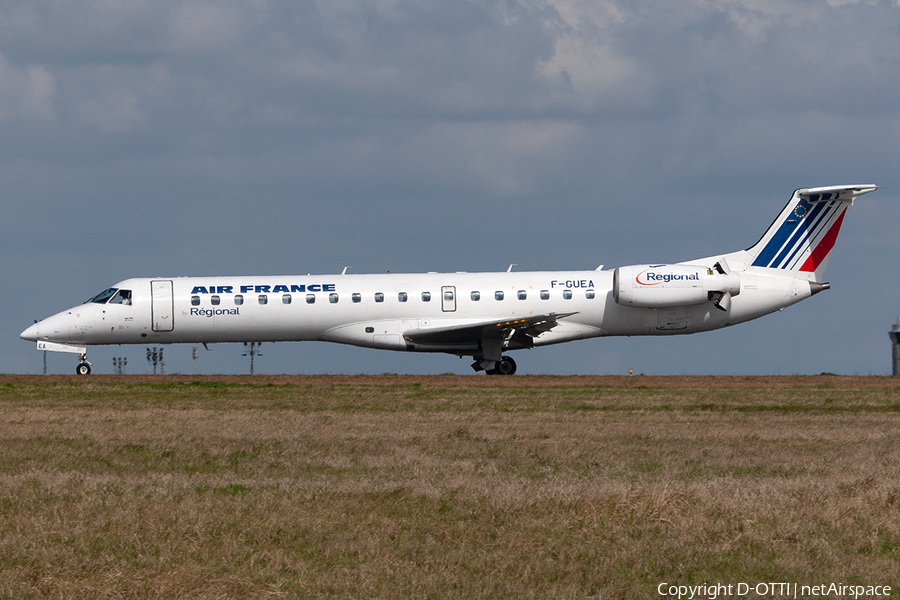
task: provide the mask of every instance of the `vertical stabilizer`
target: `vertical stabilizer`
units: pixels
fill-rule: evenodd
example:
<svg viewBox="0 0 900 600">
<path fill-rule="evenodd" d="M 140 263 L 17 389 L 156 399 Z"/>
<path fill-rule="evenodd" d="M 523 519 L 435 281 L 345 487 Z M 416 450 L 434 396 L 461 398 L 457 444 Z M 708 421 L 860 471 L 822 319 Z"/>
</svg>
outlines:
<svg viewBox="0 0 900 600">
<path fill-rule="evenodd" d="M 877 185 L 867 184 L 863 185 L 804 188 L 795 191 L 790 201 L 757 244 L 747 250 L 753 257 L 752 266 L 783 270 L 813 281 L 822 281 L 829 257 L 841 227 L 846 210 L 857 197 L 877 189 Z"/>
</svg>

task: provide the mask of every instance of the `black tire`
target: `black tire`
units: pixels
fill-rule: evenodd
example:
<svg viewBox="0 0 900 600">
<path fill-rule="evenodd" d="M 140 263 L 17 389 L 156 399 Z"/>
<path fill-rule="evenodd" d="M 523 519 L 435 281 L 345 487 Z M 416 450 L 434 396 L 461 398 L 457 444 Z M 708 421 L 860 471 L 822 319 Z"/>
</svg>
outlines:
<svg viewBox="0 0 900 600">
<path fill-rule="evenodd" d="M 76 374 L 81 375 L 89 375 L 91 372 L 91 368 L 89 364 L 84 362 L 78 364 L 76 368 Z"/>
<path fill-rule="evenodd" d="M 517 369 L 517 365 L 513 359 L 505 355 L 497 365 L 495 371 L 497 374 L 504 375 L 514 375 Z"/>
</svg>

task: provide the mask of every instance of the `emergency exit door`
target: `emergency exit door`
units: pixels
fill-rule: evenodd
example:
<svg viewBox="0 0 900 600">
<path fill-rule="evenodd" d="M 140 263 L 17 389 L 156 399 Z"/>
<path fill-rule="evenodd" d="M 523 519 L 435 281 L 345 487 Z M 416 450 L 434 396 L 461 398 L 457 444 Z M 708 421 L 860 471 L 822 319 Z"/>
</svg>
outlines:
<svg viewBox="0 0 900 600">
<path fill-rule="evenodd" d="M 444 286 L 441 288 L 442 306 L 443 312 L 452 312 L 456 310 L 456 290 L 455 286 Z"/>
<path fill-rule="evenodd" d="M 170 280 L 153 280 L 151 283 L 151 316 L 152 330 L 156 332 L 166 332 L 173 331 L 174 327 L 174 309 L 173 282 Z"/>
</svg>

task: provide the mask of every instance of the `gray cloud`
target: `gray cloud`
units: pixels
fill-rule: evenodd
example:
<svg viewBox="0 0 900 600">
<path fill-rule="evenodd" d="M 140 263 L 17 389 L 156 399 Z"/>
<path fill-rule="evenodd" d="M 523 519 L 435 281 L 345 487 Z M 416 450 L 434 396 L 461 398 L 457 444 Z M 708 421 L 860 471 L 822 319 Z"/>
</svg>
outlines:
<svg viewBox="0 0 900 600">
<path fill-rule="evenodd" d="M 0 241 L 20 298 L 3 322 L 0 356 L 17 370 L 33 370 L 38 358 L 16 335 L 28 323 L 130 275 L 333 272 L 350 263 L 358 270 L 491 270 L 516 262 L 523 268 L 576 268 L 690 258 L 752 244 L 796 186 L 872 181 L 886 187 L 853 207 L 833 261 L 835 289 L 782 319 L 683 340 L 610 340 L 527 355 L 533 370 L 602 372 L 653 357 L 654 372 L 864 371 L 885 344 L 882 331 L 894 318 L 895 285 L 880 277 L 899 248 L 895 238 L 900 79 L 900 6 L 895 2 L 800 2 L 769 0 L 633 2 L 562 0 L 507 2 L 295 2 L 258 0 L 245 2 L 0 2 L 0 187 L 5 209 Z M 280 347 L 280 370 L 292 370 L 299 354 L 306 370 L 327 370 L 330 358 L 349 351 L 363 370 L 447 370 L 436 360 L 301 345 Z M 833 343 L 864 348 L 849 357 L 836 352 L 826 368 L 804 354 L 803 339 L 821 347 Z M 745 360 L 696 362 L 709 343 L 734 346 Z M 776 342 L 785 346 L 781 364 L 760 349 Z M 855 290 L 866 290 L 866 314 L 854 314 Z"/>
</svg>

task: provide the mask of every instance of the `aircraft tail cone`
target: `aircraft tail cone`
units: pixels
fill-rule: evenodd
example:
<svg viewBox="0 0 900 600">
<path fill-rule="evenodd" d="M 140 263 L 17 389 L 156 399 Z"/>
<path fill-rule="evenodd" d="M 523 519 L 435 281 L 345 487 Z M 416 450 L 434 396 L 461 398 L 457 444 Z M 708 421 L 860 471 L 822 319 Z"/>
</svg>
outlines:
<svg viewBox="0 0 900 600">
<path fill-rule="evenodd" d="M 830 289 L 830 283 L 826 283 L 810 282 L 810 287 L 811 295 L 814 295 L 824 290 Z"/>
</svg>

